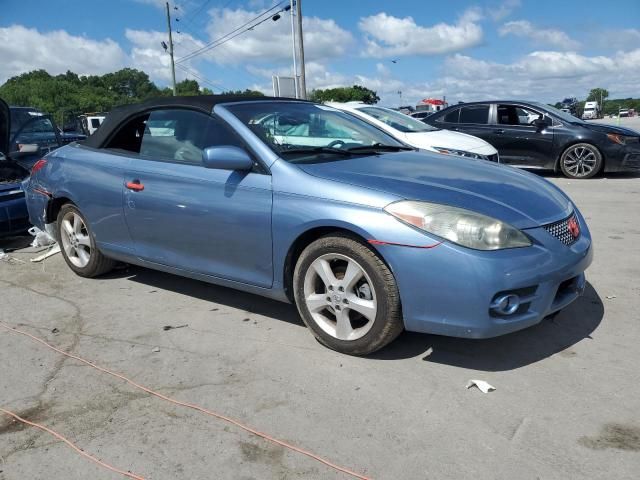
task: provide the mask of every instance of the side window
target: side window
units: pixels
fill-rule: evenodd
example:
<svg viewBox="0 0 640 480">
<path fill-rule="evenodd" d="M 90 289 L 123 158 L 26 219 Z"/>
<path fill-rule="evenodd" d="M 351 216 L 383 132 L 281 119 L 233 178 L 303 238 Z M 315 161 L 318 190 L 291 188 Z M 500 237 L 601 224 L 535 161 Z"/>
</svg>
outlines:
<svg viewBox="0 0 640 480">
<path fill-rule="evenodd" d="M 200 165 L 202 161 L 202 154 L 204 149 L 214 146 L 235 146 L 244 148 L 243 142 L 232 129 L 221 121 L 205 113 L 191 110 L 179 109 L 159 110 L 151 112 L 147 121 L 142 139 L 140 150 L 141 155 L 154 160 L 186 163 Z"/>
<path fill-rule="evenodd" d="M 489 115 L 489 105 L 471 105 L 473 106 L 463 107 L 460 110 L 460 114 L 459 123 L 482 124 L 487 124 Z"/>
<path fill-rule="evenodd" d="M 497 105 L 497 120 L 499 124 L 522 126 L 531 125 L 534 120 L 544 118 L 544 114 L 541 113 L 528 108 L 514 105 Z"/>
<path fill-rule="evenodd" d="M 460 109 L 453 109 L 453 110 L 440 117 L 437 121 L 449 123 L 458 123 L 459 119 Z"/>
<path fill-rule="evenodd" d="M 130 120 L 121 127 L 105 147 L 108 149 L 121 150 L 134 153 L 139 153 L 146 124 L 149 114 L 143 114 L 145 115 L 138 116 Z"/>
</svg>

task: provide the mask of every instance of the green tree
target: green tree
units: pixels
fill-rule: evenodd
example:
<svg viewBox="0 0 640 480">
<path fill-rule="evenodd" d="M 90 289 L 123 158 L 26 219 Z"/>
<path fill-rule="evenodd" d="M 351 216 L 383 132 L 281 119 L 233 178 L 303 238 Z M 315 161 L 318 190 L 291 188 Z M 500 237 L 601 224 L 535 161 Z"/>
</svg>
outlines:
<svg viewBox="0 0 640 480">
<path fill-rule="evenodd" d="M 360 101 L 369 104 L 376 104 L 380 99 L 376 92 L 360 85 L 354 85 L 351 87 L 341 87 L 329 89 L 316 89 L 311 92 L 310 99 L 319 103 L 330 101 L 342 102 L 355 101 Z"/>
<path fill-rule="evenodd" d="M 262 92 L 254 90 L 248 89 L 244 89 L 246 90 L 230 90 L 221 92 L 222 95 L 247 96 L 265 96 Z"/>
<path fill-rule="evenodd" d="M 591 101 L 604 102 L 604 101 L 607 97 L 608 99 L 609 93 L 607 89 L 598 87 L 599 88 L 595 88 L 591 89 L 589 94 L 587 97 L 586 101 Z"/>
</svg>

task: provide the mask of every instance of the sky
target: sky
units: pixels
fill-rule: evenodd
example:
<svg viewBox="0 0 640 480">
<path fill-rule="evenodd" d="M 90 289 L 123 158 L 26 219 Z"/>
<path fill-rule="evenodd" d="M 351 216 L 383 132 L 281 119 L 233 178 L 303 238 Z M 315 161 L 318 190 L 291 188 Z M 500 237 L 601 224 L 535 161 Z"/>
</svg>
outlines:
<svg viewBox="0 0 640 480">
<path fill-rule="evenodd" d="M 359 84 L 377 91 L 382 104 L 393 106 L 414 104 L 423 98 L 446 96 L 449 102 L 504 98 L 528 99 L 553 103 L 571 95 L 584 99 L 592 87 L 608 88 L 611 98 L 640 97 L 640 0 L 487 0 L 483 1 L 461 0 L 301 0 L 308 89 Z M 143 70 L 161 87 L 171 84 L 170 59 L 160 43 L 168 40 L 164 0 L 4 0 L 0 20 L 0 84 L 15 75 L 41 67 L 53 75 L 70 70 L 81 75 L 101 74 L 129 66 Z M 271 94 L 272 74 L 292 75 L 291 19 L 285 11 L 276 22 L 270 17 L 288 4 L 288 0 L 178 0 L 170 2 L 178 79 L 190 78 L 215 91 L 251 88 Z M 238 36 L 190 58 L 183 58 L 244 25 Z M 245 32 L 248 27 L 266 18 L 264 22 Z"/>
</svg>

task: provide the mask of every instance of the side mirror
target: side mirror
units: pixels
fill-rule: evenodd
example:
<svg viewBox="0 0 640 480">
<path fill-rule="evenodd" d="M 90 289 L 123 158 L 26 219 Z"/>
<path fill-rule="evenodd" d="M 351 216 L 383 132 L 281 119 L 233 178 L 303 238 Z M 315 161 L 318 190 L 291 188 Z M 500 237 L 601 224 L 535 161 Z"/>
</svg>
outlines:
<svg viewBox="0 0 640 480">
<path fill-rule="evenodd" d="M 535 127 L 539 130 L 543 130 L 551 124 L 546 119 L 542 118 L 537 118 L 539 119 L 536 119 L 532 122 Z"/>
<path fill-rule="evenodd" d="M 205 168 L 228 170 L 248 171 L 253 168 L 253 161 L 247 152 L 239 147 L 231 146 L 207 147 L 203 152 L 202 161 Z"/>
</svg>

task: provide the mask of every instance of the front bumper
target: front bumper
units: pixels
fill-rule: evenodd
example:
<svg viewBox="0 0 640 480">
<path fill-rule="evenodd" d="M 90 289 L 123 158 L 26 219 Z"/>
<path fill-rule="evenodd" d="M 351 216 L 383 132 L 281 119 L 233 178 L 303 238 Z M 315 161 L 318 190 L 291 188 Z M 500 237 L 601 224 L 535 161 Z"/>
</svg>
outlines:
<svg viewBox="0 0 640 480">
<path fill-rule="evenodd" d="M 502 335 L 534 325 L 573 302 L 584 290 L 586 283 L 584 272 L 591 262 L 593 254 L 590 235 L 583 218 L 576 211 L 582 231 L 580 238 L 571 246 L 566 246 L 541 227 L 525 231 L 534 241 L 533 247 L 487 252 L 476 251 L 445 243 L 430 249 L 409 248 L 389 245 L 383 247 L 382 253 L 391 266 L 399 286 L 406 330 L 412 331 L 470 338 L 487 338 Z M 496 296 L 514 291 L 520 296 L 521 306 L 514 314 L 506 316 L 497 315 L 489 309 Z"/>
<path fill-rule="evenodd" d="M 624 145 L 617 145 L 613 143 L 603 150 L 605 161 L 605 172 L 635 172 L 640 171 L 640 142 L 635 142 Z"/>
</svg>

